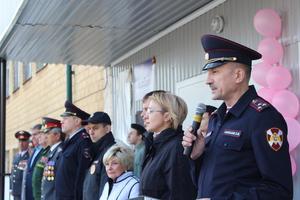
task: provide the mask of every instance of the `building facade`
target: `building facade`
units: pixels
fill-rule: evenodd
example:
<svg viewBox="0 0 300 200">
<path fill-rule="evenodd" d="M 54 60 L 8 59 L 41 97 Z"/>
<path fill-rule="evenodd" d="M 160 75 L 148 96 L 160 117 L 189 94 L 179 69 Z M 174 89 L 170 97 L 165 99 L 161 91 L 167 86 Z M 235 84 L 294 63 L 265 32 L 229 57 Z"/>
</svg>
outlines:
<svg viewBox="0 0 300 200">
<path fill-rule="evenodd" d="M 32 63 L 26 64 L 15 61 L 7 61 L 7 100 L 6 123 L 6 172 L 10 172 L 12 157 L 18 150 L 18 142 L 14 135 L 17 130 L 29 130 L 34 125 L 41 122 L 41 117 L 45 116 L 60 119 L 60 115 L 64 110 L 64 103 L 67 97 L 66 65 L 60 64 L 38 64 Z M 90 113 L 104 109 L 104 93 L 106 85 L 105 67 L 95 66 L 86 66 L 74 65 L 72 68 L 72 95 L 73 103 Z"/>
</svg>

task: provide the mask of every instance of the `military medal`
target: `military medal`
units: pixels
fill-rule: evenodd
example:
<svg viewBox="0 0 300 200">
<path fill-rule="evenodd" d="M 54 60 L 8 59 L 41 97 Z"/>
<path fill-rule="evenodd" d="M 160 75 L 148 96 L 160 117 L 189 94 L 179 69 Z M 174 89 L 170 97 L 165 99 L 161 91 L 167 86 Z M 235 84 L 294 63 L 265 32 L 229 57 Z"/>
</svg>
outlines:
<svg viewBox="0 0 300 200">
<path fill-rule="evenodd" d="M 96 165 L 94 163 L 90 168 L 90 174 L 94 174 L 96 167 Z"/>
<path fill-rule="evenodd" d="M 55 175 L 54 170 L 54 166 L 55 162 L 53 161 L 49 161 L 47 164 L 46 168 L 45 169 L 44 178 L 48 181 L 54 181 L 54 177 Z"/>
</svg>

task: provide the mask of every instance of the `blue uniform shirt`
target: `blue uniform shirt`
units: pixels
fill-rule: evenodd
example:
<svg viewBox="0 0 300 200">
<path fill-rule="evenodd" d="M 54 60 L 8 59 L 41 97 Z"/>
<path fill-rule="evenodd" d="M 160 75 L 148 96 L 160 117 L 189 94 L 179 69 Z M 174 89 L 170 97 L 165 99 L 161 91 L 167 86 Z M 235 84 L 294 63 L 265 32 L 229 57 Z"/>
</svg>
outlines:
<svg viewBox="0 0 300 200">
<path fill-rule="evenodd" d="M 214 200 L 237 199 L 248 199 L 254 200 L 258 199 L 271 200 L 287 200 L 292 199 L 293 191 L 293 186 L 288 144 L 287 139 L 287 126 L 285 121 L 281 114 L 270 104 L 258 96 L 253 86 L 250 86 L 249 89 L 226 114 L 226 104 L 224 102 L 215 113 L 211 117 L 205 142 L 205 151 L 202 157 L 203 161 L 201 167 L 198 182 L 198 198 L 209 197 Z"/>
</svg>

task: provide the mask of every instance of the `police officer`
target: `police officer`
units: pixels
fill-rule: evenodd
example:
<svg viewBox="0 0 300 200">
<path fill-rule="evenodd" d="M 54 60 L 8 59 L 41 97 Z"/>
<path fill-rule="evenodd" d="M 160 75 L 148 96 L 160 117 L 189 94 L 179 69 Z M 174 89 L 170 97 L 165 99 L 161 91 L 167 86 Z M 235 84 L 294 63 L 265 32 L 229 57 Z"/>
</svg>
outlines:
<svg viewBox="0 0 300 200">
<path fill-rule="evenodd" d="M 45 167 L 44 170 L 42 182 L 42 192 L 41 199 L 44 200 L 55 200 L 55 192 L 56 170 L 56 166 L 57 160 L 62 150 L 62 142 L 64 139 L 64 135 L 61 130 L 61 122 L 58 120 L 51 118 L 47 117 L 43 117 L 44 129 L 44 131 L 47 135 L 47 143 L 49 147 L 50 145 L 50 149 L 47 155 L 47 162 Z"/>
<path fill-rule="evenodd" d="M 205 57 L 207 62 L 203 69 L 207 71 L 207 82 L 212 92 L 213 99 L 218 100 L 223 100 L 224 102 L 211 116 L 207 133 L 205 137 L 205 148 L 203 153 L 201 154 L 202 162 L 200 174 L 198 181 L 198 199 L 249 199 L 253 200 L 258 199 L 287 200 L 292 199 L 293 193 L 293 187 L 289 151 L 289 147 L 287 139 L 287 126 L 285 121 L 281 114 L 268 102 L 258 96 L 253 86 L 248 86 L 250 77 L 252 60 L 260 59 L 261 55 L 255 51 L 232 41 L 213 35 L 203 35 L 201 42 L 206 53 Z M 196 137 L 186 130 L 183 140 L 183 146 L 190 146 Z"/>
<path fill-rule="evenodd" d="M 90 116 L 90 118 L 85 122 L 88 122 L 87 129 L 93 143 L 93 153 L 95 157 L 92 164 L 86 174 L 84 182 L 83 191 L 83 200 L 99 200 L 103 190 L 104 186 L 108 180 L 108 176 L 107 176 L 105 167 L 103 163 L 103 157 L 106 152 L 115 142 L 113 135 L 111 131 L 111 120 L 108 114 L 104 112 L 96 112 Z"/>
<path fill-rule="evenodd" d="M 20 200 L 21 198 L 22 185 L 23 175 L 24 170 L 26 167 L 27 161 L 29 158 L 29 143 L 30 133 L 26 131 L 19 131 L 15 133 L 15 137 L 19 140 L 19 147 L 20 151 L 15 155 L 13 161 L 13 165 L 10 178 L 10 187 L 11 193 L 15 200 Z"/>
<path fill-rule="evenodd" d="M 56 200 L 81 200 L 82 198 L 84 176 L 86 171 L 90 165 L 92 160 L 92 156 L 90 150 L 92 143 L 90 138 L 86 131 L 82 125 L 83 120 L 89 119 L 89 114 L 80 109 L 74 105 L 69 101 L 65 101 L 65 111 L 62 115 L 62 131 L 67 135 L 67 139 L 64 143 L 62 151 L 57 164 L 57 169 L 55 186 L 56 192 Z"/>
</svg>

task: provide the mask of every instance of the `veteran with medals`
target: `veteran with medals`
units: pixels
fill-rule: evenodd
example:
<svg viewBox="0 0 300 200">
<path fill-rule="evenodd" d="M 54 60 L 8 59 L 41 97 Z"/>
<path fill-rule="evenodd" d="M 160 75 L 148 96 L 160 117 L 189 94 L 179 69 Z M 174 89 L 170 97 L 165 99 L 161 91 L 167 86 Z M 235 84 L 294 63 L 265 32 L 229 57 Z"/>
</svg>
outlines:
<svg viewBox="0 0 300 200">
<path fill-rule="evenodd" d="M 13 161 L 13 165 L 10 178 L 10 191 L 15 200 L 21 200 L 22 182 L 24 169 L 25 169 L 27 164 L 27 160 L 28 160 L 30 155 L 29 152 L 29 143 L 30 133 L 26 131 L 20 131 L 16 132 L 15 136 L 19 141 L 19 147 L 20 151 L 15 155 Z"/>
<path fill-rule="evenodd" d="M 60 120 L 52 119 L 53 118 L 44 117 L 43 120 L 44 127 L 44 131 L 47 135 L 47 142 L 50 147 L 50 149 L 47 155 L 48 162 L 47 162 L 45 167 L 44 170 L 42 182 L 42 192 L 41 199 L 44 200 L 55 200 L 55 183 L 56 177 L 55 179 L 56 171 L 56 164 L 59 156 L 62 150 L 62 142 L 64 139 L 64 134 L 62 133 Z"/>
<path fill-rule="evenodd" d="M 83 191 L 83 200 L 98 200 L 102 193 L 105 184 L 108 180 L 108 177 L 106 173 L 105 167 L 102 161 L 103 157 L 106 152 L 115 142 L 113 135 L 111 131 L 111 122 L 110 118 L 107 113 L 103 112 L 94 112 L 86 122 L 88 123 L 87 128 L 89 134 L 93 143 L 93 153 L 95 156 L 91 166 L 90 166 L 89 170 L 86 174 L 84 182 Z"/>
</svg>

